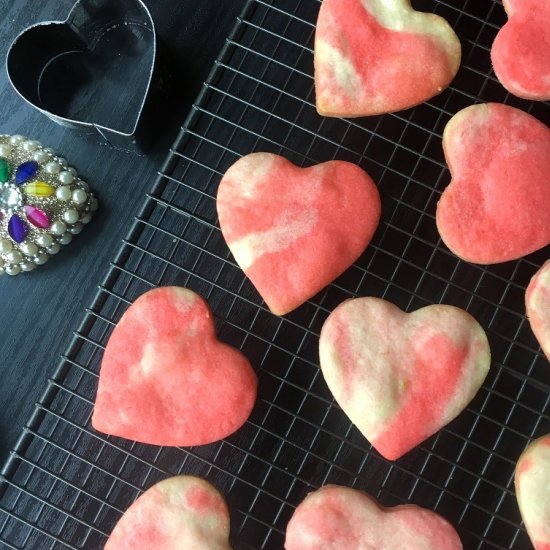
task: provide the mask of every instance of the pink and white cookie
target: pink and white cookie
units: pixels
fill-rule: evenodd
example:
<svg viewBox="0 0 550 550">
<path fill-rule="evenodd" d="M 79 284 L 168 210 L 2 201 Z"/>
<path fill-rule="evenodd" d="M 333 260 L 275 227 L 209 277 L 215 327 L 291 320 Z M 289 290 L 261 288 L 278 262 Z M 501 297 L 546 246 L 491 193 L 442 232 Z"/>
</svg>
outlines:
<svg viewBox="0 0 550 550">
<path fill-rule="evenodd" d="M 543 101 L 550 100 L 550 2 L 546 0 L 503 0 L 503 4 L 508 16 L 509 20 L 498 33 L 491 50 L 491 56 L 494 69 L 498 79 L 505 88 L 514 95 L 527 99 Z"/>
<path fill-rule="evenodd" d="M 461 46 L 458 38 L 448 23 L 440 16 L 413 10 L 410 0 L 324 0 L 321 5 L 316 28 L 314 52 L 316 103 L 319 114 L 326 116 L 359 117 L 403 110 L 421 103 L 438 94 L 448 86 L 458 71 L 461 58 Z"/>
<path fill-rule="evenodd" d="M 214 487 L 200 478 L 182 475 L 163 480 L 150 488 L 137 499 L 123 515 L 116 525 L 105 546 L 106 550 L 231 550 L 228 540 L 230 528 L 229 514 L 224 499 Z"/>
<path fill-rule="evenodd" d="M 415 505 L 403 505 L 390 508 L 384 508 L 366 494 L 354 489 L 333 485 L 327 485 L 309 494 L 296 509 L 287 527 L 285 545 L 285 550 L 395 550 L 399 549 L 414 550 L 462 550 L 462 544 L 454 528 L 444 519 L 436 513 Z"/>
<path fill-rule="evenodd" d="M 526 295 L 526 311 L 532 330 L 540 344 L 543 351 L 550 361 L 550 261 L 549 259 L 532 278 L 527 288 Z"/>
<path fill-rule="evenodd" d="M 524 523 L 535 550 L 550 550 L 550 433 L 532 442 L 521 455 L 517 463 L 515 473 L 515 484 L 517 500 Z"/>
<path fill-rule="evenodd" d="M 331 161 L 301 169 L 279 155 L 264 153 L 254 153 L 243 157 L 229 168 L 220 183 L 217 195 L 217 208 L 222 234 L 237 263 L 249 278 L 274 314 L 283 315 L 298 307 L 339 276 L 357 260 L 369 243 L 378 225 L 381 211 L 380 197 L 375 184 L 365 171 L 352 163 L 341 161 Z"/>
<path fill-rule="evenodd" d="M 235 432 L 249 417 L 256 398 L 257 378 L 249 362 L 241 352 L 217 340 L 212 315 L 205 301 L 191 290 L 178 287 L 162 287 L 147 292 L 139 297 L 124 314 L 111 335 L 103 356 L 92 424 L 98 430 L 105 433 L 149 444 L 173 446 L 187 446 L 207 444 L 221 439 Z"/>
<path fill-rule="evenodd" d="M 383 456 L 391 460 L 397 459 L 436 432 L 460 414 L 477 393 L 488 372 L 490 364 L 490 350 L 485 332 L 473 317 L 461 309 L 446 305 L 431 305 L 408 314 L 383 299 L 367 297 L 348 300 L 339 305 L 328 317 L 322 328 L 320 338 L 320 364 L 325 380 L 338 404 L 362 433 Z"/>
<path fill-rule="evenodd" d="M 441 238 L 454 254 L 466 261 L 481 264 L 493 264 L 517 259 L 550 244 L 550 177 L 548 169 L 550 161 L 550 129 L 529 114 L 512 107 L 495 103 L 470 106 L 456 114 L 447 124 L 443 137 L 443 147 L 452 177 L 450 185 L 445 189 L 437 206 L 436 221 Z"/>
</svg>

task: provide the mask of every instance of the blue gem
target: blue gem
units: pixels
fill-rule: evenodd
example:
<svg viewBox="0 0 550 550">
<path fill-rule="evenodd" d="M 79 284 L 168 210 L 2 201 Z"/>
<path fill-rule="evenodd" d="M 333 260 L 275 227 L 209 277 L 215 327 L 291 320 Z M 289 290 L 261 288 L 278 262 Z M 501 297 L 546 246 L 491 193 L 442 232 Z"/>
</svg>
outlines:
<svg viewBox="0 0 550 550">
<path fill-rule="evenodd" d="M 28 161 L 21 164 L 17 167 L 15 180 L 17 185 L 21 185 L 27 182 L 33 178 L 36 174 L 38 170 L 38 163 L 34 161 Z"/>
<path fill-rule="evenodd" d="M 11 216 L 11 217 L 8 223 L 8 232 L 9 234 L 15 242 L 20 243 L 24 241 L 28 233 L 29 229 L 27 224 L 16 214 Z"/>
</svg>

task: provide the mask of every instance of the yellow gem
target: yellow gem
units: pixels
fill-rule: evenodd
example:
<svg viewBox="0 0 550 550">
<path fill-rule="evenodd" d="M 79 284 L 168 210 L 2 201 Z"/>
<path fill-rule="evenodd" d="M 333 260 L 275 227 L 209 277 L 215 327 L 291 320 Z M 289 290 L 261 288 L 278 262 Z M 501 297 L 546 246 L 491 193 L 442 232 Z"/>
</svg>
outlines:
<svg viewBox="0 0 550 550">
<path fill-rule="evenodd" d="M 49 197 L 54 194 L 55 190 L 52 186 L 47 183 L 40 181 L 29 182 L 25 187 L 26 194 L 35 197 Z"/>
</svg>

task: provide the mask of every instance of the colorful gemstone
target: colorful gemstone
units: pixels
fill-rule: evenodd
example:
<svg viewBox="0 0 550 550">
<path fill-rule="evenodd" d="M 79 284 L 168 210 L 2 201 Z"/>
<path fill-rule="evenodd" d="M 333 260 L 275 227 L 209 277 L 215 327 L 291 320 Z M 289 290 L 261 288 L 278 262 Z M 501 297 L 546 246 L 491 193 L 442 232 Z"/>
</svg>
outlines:
<svg viewBox="0 0 550 550">
<path fill-rule="evenodd" d="M 8 223 L 8 232 L 9 234 L 15 242 L 20 243 L 24 241 L 28 233 L 29 229 L 26 223 L 16 214 L 11 216 L 11 217 Z"/>
<path fill-rule="evenodd" d="M 21 164 L 17 167 L 15 180 L 17 185 L 20 185 L 27 182 L 35 176 L 38 170 L 38 163 L 35 161 L 28 161 Z"/>
<path fill-rule="evenodd" d="M 45 212 L 38 208 L 33 206 L 28 205 L 24 207 L 27 218 L 31 224 L 38 228 L 42 229 L 46 229 L 50 227 L 50 221 L 48 216 Z"/>
<path fill-rule="evenodd" d="M 25 187 L 26 194 L 35 197 L 49 197 L 53 195 L 55 191 L 53 187 L 47 183 L 40 181 L 36 181 L 34 182 L 28 183 Z"/>
<path fill-rule="evenodd" d="M 0 182 L 3 183 L 7 182 L 10 178 L 11 174 L 11 166 L 9 162 L 6 158 L 0 157 Z"/>
</svg>

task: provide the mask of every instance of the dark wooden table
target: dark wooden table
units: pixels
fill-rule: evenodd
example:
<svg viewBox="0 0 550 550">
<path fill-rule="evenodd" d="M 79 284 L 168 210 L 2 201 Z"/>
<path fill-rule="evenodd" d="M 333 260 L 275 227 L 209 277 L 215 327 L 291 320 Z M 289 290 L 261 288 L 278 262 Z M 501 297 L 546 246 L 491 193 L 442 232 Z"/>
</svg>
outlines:
<svg viewBox="0 0 550 550">
<path fill-rule="evenodd" d="M 107 269 L 143 200 L 145 194 L 152 186 L 168 149 L 244 4 L 246 0 L 145 0 L 153 17 L 159 38 L 172 54 L 172 69 L 177 78 L 168 116 L 153 140 L 153 148 L 143 156 L 108 148 L 97 139 L 59 126 L 24 102 L 10 86 L 3 63 L 0 72 L 0 133 L 29 135 L 66 157 L 93 189 L 100 202 L 100 208 L 93 222 L 68 246 L 46 264 L 31 272 L 12 277 L 3 274 L 0 281 L 0 465 L 16 441 L 68 344 Z M 64 19 L 73 5 L 73 0 L 0 0 L 0 51 L 4 58 L 13 39 L 26 27 L 37 22 Z"/>
</svg>

